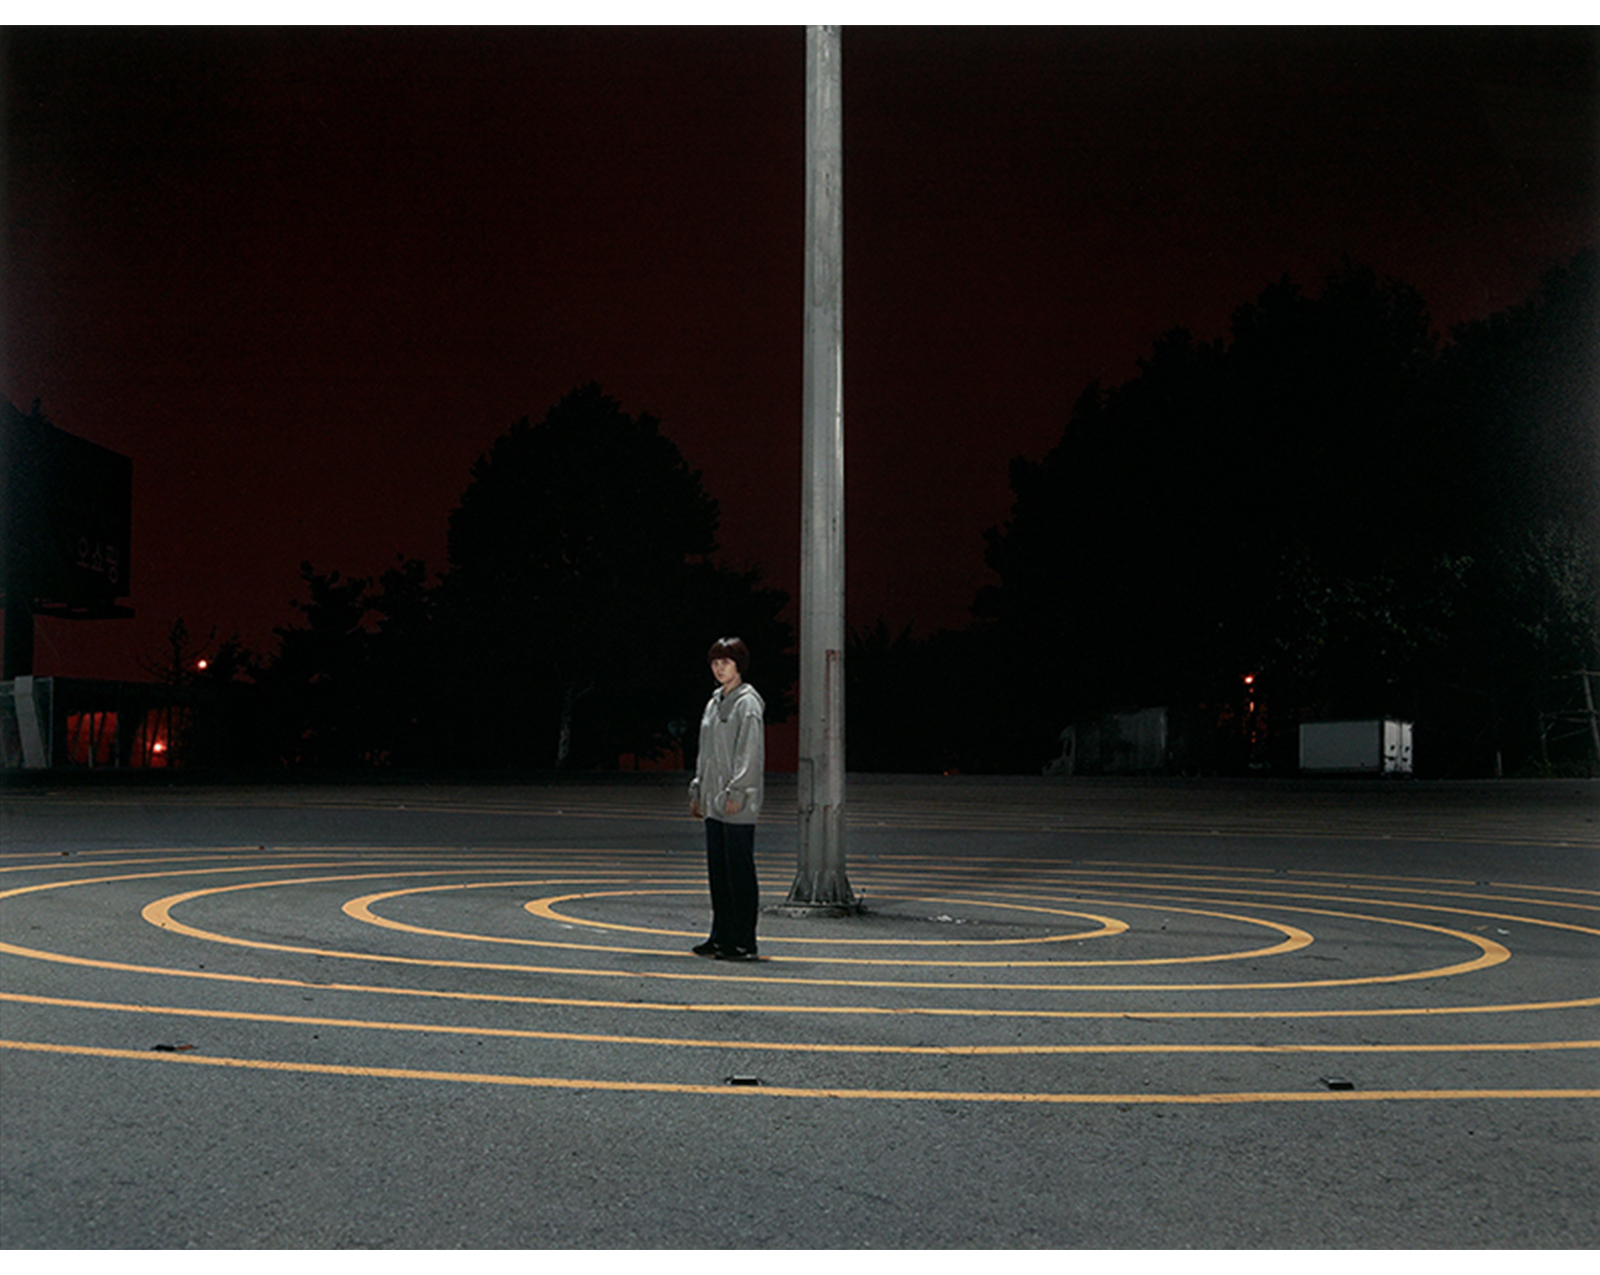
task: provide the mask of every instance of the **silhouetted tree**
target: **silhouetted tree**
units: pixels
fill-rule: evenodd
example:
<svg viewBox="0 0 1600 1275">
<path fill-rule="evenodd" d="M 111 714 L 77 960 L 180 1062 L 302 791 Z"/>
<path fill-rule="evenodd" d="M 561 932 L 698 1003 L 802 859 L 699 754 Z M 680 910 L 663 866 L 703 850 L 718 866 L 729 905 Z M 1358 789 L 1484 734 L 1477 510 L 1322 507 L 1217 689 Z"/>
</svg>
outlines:
<svg viewBox="0 0 1600 1275">
<path fill-rule="evenodd" d="M 1449 424 L 1449 448 L 1438 457 L 1438 472 L 1452 484 L 1449 496 L 1468 522 L 1471 553 L 1482 558 L 1520 534 L 1562 524 L 1583 531 L 1600 554 L 1600 343 L 1595 336 L 1600 327 L 1600 253 L 1591 248 L 1544 276 L 1539 292 L 1527 302 L 1482 320 L 1458 326 L 1441 358 L 1436 391 Z"/>
<path fill-rule="evenodd" d="M 847 763 L 852 771 L 902 773 L 975 773 L 1037 767 L 1039 758 L 1029 754 L 1019 759 L 1016 742 L 1017 704 L 1032 694 L 1033 670 L 1025 652 L 1001 650 L 991 625 L 914 636 L 910 626 L 893 634 L 882 618 L 871 628 L 850 633 L 845 663 L 847 684 L 846 699 Z"/>
<path fill-rule="evenodd" d="M 761 587 L 754 574 L 729 573 L 713 564 L 718 507 L 652 415 L 631 416 L 593 383 L 565 395 L 537 425 L 522 418 L 477 463 L 449 527 L 448 568 L 440 584 L 440 618 L 463 751 L 488 764 L 611 765 L 621 753 L 650 753 L 670 746 L 670 723 L 696 713 L 704 694 L 704 654 L 713 638 L 736 629 L 774 670 L 792 641 L 789 629 L 776 618 L 787 597 Z M 776 721 L 782 716 L 785 684 L 770 684 Z"/>
<path fill-rule="evenodd" d="M 369 765 L 382 759 L 381 736 L 368 716 L 375 700 L 369 661 L 373 643 L 369 578 L 344 577 L 337 571 L 322 574 L 303 561 L 300 574 L 309 596 L 292 602 L 305 619 L 304 626 L 277 627 L 279 650 L 260 672 L 266 730 L 273 754 L 282 764 L 343 767 Z"/>
<path fill-rule="evenodd" d="M 844 666 L 846 678 L 845 753 L 850 769 L 861 773 L 886 772 L 913 773 L 929 771 L 937 751 L 936 731 L 929 729 L 928 717 L 936 713 L 938 692 L 927 680 L 920 649 L 909 627 L 893 635 L 882 617 L 873 628 L 849 632 Z"/>
<path fill-rule="evenodd" d="M 205 646 L 187 657 L 191 715 L 182 736 L 181 763 L 185 768 L 254 768 L 281 763 L 265 714 L 265 701 L 258 682 L 264 670 L 260 659 L 234 635 L 219 641 L 213 633 Z"/>
<path fill-rule="evenodd" d="M 1255 672 L 1298 712 L 1334 715 L 1411 714 L 1436 708 L 1448 682 L 1475 681 L 1495 698 L 1516 663 L 1550 670 L 1593 650 L 1594 555 L 1596 494 L 1593 253 L 1553 276 L 1530 306 L 1456 332 L 1454 345 L 1440 352 L 1421 298 L 1408 286 L 1347 263 L 1314 298 L 1282 280 L 1235 314 L 1228 341 L 1201 345 L 1180 329 L 1160 339 L 1133 379 L 1110 392 L 1091 385 L 1077 401 L 1059 444 L 1039 462 L 1013 461 L 1011 519 L 989 535 L 988 561 L 1000 579 L 975 605 L 1009 648 L 1028 651 L 1038 672 L 1017 739 L 1037 756 L 1066 719 L 1114 707 L 1221 702 L 1243 672 Z"/>
<path fill-rule="evenodd" d="M 402 558 L 381 574 L 366 599 L 368 636 L 363 681 L 368 701 L 369 728 L 377 738 L 373 752 L 389 765 L 411 767 L 436 765 L 449 759 L 441 743 L 450 736 L 449 705 L 443 694 L 439 670 L 448 662 L 449 654 L 443 647 L 437 617 L 437 587 L 429 582 L 425 563 L 418 560 Z"/>
<path fill-rule="evenodd" d="M 450 728 L 434 671 L 443 656 L 434 619 L 435 598 L 423 562 L 401 558 L 378 578 L 347 577 L 300 564 L 306 596 L 291 603 L 306 622 L 276 629 L 279 646 L 271 660 L 259 661 L 233 643 L 222 646 L 203 680 L 210 702 L 229 703 L 235 720 L 254 719 L 258 762 L 317 767 L 414 766 L 435 764 L 444 758 L 439 738 Z M 253 694 L 241 694 L 239 683 L 250 682 Z"/>
<path fill-rule="evenodd" d="M 610 766 L 623 754 L 651 756 L 671 749 L 686 737 L 707 691 L 705 651 L 718 635 L 741 634 L 756 654 L 771 721 L 787 715 L 795 672 L 792 628 L 781 619 L 788 595 L 763 586 L 758 570 L 735 571 L 714 562 L 717 507 L 652 416 L 631 417 L 591 384 L 564 397 L 537 426 L 521 419 L 480 458 L 449 524 L 449 569 L 432 583 L 422 562 L 402 558 L 376 580 L 301 567 L 306 596 L 293 602 L 304 623 L 278 629 L 277 653 L 260 663 L 241 650 L 209 700 L 206 757 L 240 756 L 292 766 Z M 255 748 L 226 750 L 214 737 L 224 701 L 231 724 L 248 727 Z"/>
<path fill-rule="evenodd" d="M 1591 248 L 1546 275 L 1538 293 L 1524 304 L 1455 329 L 1436 376 L 1436 399 L 1450 429 L 1450 446 L 1439 455 L 1438 483 L 1457 510 L 1468 569 L 1467 613 L 1455 632 L 1439 675 L 1461 702 L 1440 704 L 1441 716 L 1466 717 L 1456 728 L 1518 764 L 1533 759 L 1593 765 L 1592 748 L 1580 733 L 1574 757 L 1545 758 L 1538 719 L 1577 670 L 1600 667 L 1600 341 L 1600 254 Z"/>
</svg>

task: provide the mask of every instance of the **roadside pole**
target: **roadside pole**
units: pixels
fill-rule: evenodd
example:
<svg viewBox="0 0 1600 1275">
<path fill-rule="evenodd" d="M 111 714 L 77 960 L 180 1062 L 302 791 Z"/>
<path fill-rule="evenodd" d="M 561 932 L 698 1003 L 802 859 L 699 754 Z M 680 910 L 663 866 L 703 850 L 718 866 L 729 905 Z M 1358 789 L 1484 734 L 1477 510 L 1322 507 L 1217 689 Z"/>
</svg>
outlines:
<svg viewBox="0 0 1600 1275">
<path fill-rule="evenodd" d="M 807 28 L 807 184 L 800 667 L 800 726 L 798 786 L 799 866 L 785 906 L 806 912 L 845 912 L 860 908 L 846 875 L 844 824 L 844 504 L 842 396 L 842 101 L 839 27 Z"/>
</svg>

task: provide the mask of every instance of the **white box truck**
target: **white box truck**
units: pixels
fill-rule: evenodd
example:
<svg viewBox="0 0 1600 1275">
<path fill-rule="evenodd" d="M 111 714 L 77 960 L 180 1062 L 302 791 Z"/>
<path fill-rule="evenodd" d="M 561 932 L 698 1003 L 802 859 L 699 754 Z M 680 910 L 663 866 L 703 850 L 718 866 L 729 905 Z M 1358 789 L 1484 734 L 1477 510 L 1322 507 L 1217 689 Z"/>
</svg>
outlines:
<svg viewBox="0 0 1600 1275">
<path fill-rule="evenodd" d="M 1391 719 L 1371 719 L 1351 721 L 1304 723 L 1299 727 L 1299 764 L 1302 772 L 1394 775 L 1412 774 L 1412 723 Z"/>
</svg>

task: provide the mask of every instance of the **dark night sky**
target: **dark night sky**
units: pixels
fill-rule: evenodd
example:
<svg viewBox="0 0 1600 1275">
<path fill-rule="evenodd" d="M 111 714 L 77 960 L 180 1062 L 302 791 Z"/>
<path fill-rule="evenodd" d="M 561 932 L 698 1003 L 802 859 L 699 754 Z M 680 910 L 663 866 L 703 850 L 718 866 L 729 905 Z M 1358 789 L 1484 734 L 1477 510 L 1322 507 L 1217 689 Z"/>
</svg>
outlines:
<svg viewBox="0 0 1600 1275">
<path fill-rule="evenodd" d="M 443 568 L 446 521 L 478 456 L 516 419 L 595 379 L 629 411 L 654 413 L 721 503 L 723 558 L 794 592 L 798 573 L 804 164 L 804 42 L 801 28 L 281 29 L 9 31 L 3 392 L 25 412 L 37 397 L 55 424 L 133 458 L 133 622 L 38 621 L 39 674 L 136 677 L 176 616 L 266 650 L 298 591 L 298 563 L 373 575 L 403 553 Z M 1524 301 L 1544 271 L 1598 239 L 1596 29 L 847 29 L 844 38 L 848 621 L 958 627 L 984 580 L 982 532 L 1008 516 L 1007 461 L 1047 451 L 1085 384 L 1127 380 L 1157 334 L 1182 324 L 1204 340 L 1224 335 L 1230 313 L 1284 273 L 1313 290 L 1344 254 L 1418 287 L 1441 328 Z"/>
</svg>

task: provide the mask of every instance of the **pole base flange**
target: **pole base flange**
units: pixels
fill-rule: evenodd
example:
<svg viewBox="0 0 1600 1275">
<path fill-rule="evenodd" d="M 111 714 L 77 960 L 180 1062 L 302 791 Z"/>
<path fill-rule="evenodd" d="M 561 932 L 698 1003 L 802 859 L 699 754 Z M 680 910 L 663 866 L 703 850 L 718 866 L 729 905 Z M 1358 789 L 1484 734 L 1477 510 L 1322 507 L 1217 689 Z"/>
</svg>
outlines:
<svg viewBox="0 0 1600 1275">
<path fill-rule="evenodd" d="M 861 915 L 865 910 L 864 902 L 858 898 L 849 902 L 804 903 L 788 901 L 782 904 L 763 909 L 766 913 L 796 918 L 831 918 Z"/>
</svg>

